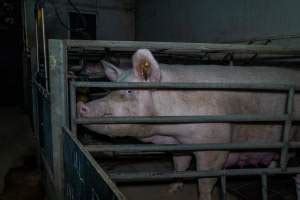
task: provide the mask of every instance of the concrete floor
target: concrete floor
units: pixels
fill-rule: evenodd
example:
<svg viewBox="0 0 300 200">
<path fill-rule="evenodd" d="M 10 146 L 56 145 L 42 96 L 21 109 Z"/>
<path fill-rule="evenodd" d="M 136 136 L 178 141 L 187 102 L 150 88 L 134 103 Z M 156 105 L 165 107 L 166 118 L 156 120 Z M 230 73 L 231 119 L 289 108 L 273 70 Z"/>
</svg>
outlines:
<svg viewBox="0 0 300 200">
<path fill-rule="evenodd" d="M 169 190 L 170 185 L 175 182 L 164 182 L 162 183 L 158 182 L 150 183 L 152 182 L 145 183 L 119 184 L 117 185 L 120 190 L 125 196 L 129 200 L 141 200 L 139 199 L 148 200 L 182 200 L 186 199 L 193 200 L 198 200 L 198 194 L 197 181 L 193 180 L 184 183 L 183 189 L 178 191 L 175 193 L 170 193 Z M 99 160 L 100 165 L 107 171 L 120 172 L 134 172 L 157 171 L 168 171 L 173 170 L 173 167 L 170 158 L 156 158 L 139 157 L 132 159 L 122 159 L 119 161 L 108 161 L 104 162 Z M 219 190 L 219 186 L 216 186 L 213 193 L 212 200 L 219 200 L 220 198 L 218 188 Z M 234 194 L 227 192 L 227 200 L 237 200 L 238 198 L 233 195 Z"/>
<path fill-rule="evenodd" d="M 170 193 L 168 190 L 171 183 L 155 183 L 118 184 L 120 191 L 126 196 L 128 200 L 137 200 L 141 199 L 146 200 L 180 200 L 184 199 L 197 200 L 197 184 L 196 180 L 193 180 L 184 184 L 184 189 L 174 193 Z M 172 167 L 171 160 L 167 158 L 162 158 L 158 159 L 143 157 L 120 159 L 106 160 L 102 160 L 98 157 L 99 164 L 107 171 L 116 172 L 136 172 L 159 171 L 168 171 L 173 169 Z M 245 176 L 243 177 L 229 177 L 227 180 L 227 200 L 252 200 L 261 199 L 261 179 L 257 176 Z M 273 200 L 297 200 L 294 181 L 292 176 L 269 176 L 268 181 L 268 199 Z M 213 193 L 212 200 L 219 200 L 219 185 L 217 184 Z"/>
<path fill-rule="evenodd" d="M 187 199 L 192 200 L 197 200 L 198 193 L 197 192 L 197 184 L 195 183 L 186 183 L 184 186 L 183 190 L 179 191 L 175 193 L 170 193 L 168 192 L 169 186 L 169 184 L 164 184 L 142 185 L 133 185 L 121 186 L 119 187 L 122 193 L 126 196 L 128 200 L 141 200 L 139 199 L 148 200 L 183 200 Z M 218 189 L 216 188 L 213 193 L 212 198 L 212 200 L 218 200 L 220 199 Z M 227 200 L 238 200 L 238 198 L 233 195 L 229 193 L 227 193 Z"/>
<path fill-rule="evenodd" d="M 16 107 L 0 107 L 0 159 L 0 194 L 2 193 L 5 187 L 5 178 L 11 169 L 20 167 L 24 165 L 24 159 L 30 156 L 34 156 L 35 148 L 32 130 L 31 130 L 29 117 L 22 112 L 22 110 Z"/>
</svg>

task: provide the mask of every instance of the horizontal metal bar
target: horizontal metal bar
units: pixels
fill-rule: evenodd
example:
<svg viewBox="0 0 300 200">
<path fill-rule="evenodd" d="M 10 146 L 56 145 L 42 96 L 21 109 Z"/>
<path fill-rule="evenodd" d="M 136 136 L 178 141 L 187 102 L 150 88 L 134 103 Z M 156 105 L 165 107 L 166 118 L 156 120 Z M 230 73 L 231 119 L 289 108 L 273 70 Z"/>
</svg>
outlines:
<svg viewBox="0 0 300 200">
<path fill-rule="evenodd" d="M 272 149 L 281 148 L 283 144 L 278 142 L 276 143 L 271 144 L 255 143 L 234 143 L 228 144 L 230 143 L 218 144 L 191 144 L 169 145 L 144 144 L 138 145 L 86 145 L 85 148 L 87 151 L 95 153 L 96 152 L 151 152 L 155 152 L 178 151 L 195 151 L 218 150 L 245 150 L 256 149 L 254 150 L 263 149 Z"/>
<path fill-rule="evenodd" d="M 300 173 L 300 167 L 290 167 L 292 168 L 287 168 L 287 170 L 283 172 L 280 168 L 266 168 L 244 169 L 229 169 L 223 170 L 201 171 L 196 171 L 174 172 L 138 172 L 110 173 L 109 175 L 114 181 L 119 182 L 130 182 L 153 181 L 159 181 L 177 179 L 193 179 L 209 177 L 232 176 L 241 176 L 260 175 L 264 174 L 268 175 L 285 174 L 296 174 Z"/>
<path fill-rule="evenodd" d="M 206 90 L 262 90 L 283 91 L 287 91 L 291 88 L 295 88 L 295 90 L 299 91 L 300 87 L 289 84 L 267 83 L 192 83 L 184 82 L 180 83 L 170 82 L 157 83 L 153 82 L 152 83 L 146 82 L 148 83 L 140 82 L 139 83 L 125 82 L 120 83 L 114 82 L 71 82 L 76 87 L 92 87 L 96 88 L 115 89 L 153 89 L 168 90 L 172 89 L 177 90 L 197 90 L 201 89 Z"/>
<path fill-rule="evenodd" d="M 300 142 L 289 142 L 289 148 L 300 148 Z"/>
<path fill-rule="evenodd" d="M 133 41 L 102 41 L 80 40 L 65 40 L 67 47 L 75 47 L 87 49 L 100 49 L 109 48 L 113 50 L 115 49 L 125 51 L 134 51 L 140 48 L 146 48 L 152 50 L 160 50 L 162 49 L 170 51 L 191 52 L 199 53 L 197 52 L 220 53 L 254 53 L 269 54 L 273 54 L 300 55 L 300 49 L 296 48 L 291 48 L 276 46 L 256 45 L 234 44 L 228 44 L 206 43 L 195 43 L 161 42 L 155 42 Z"/>
<path fill-rule="evenodd" d="M 78 124 L 88 125 L 89 124 L 157 124 L 192 123 L 215 123 L 238 122 L 284 122 L 288 117 L 284 114 L 276 116 L 250 115 L 224 115 L 216 116 L 209 115 L 193 116 L 165 116 L 143 117 L 112 117 L 90 118 L 78 118 L 74 121 Z"/>
<path fill-rule="evenodd" d="M 252 42 L 260 42 L 269 40 L 272 41 L 279 40 L 296 39 L 300 38 L 300 34 L 296 33 L 298 34 L 293 34 L 277 35 L 272 35 L 261 37 L 249 38 L 237 40 L 233 40 L 221 42 L 222 43 L 235 43 Z"/>
</svg>

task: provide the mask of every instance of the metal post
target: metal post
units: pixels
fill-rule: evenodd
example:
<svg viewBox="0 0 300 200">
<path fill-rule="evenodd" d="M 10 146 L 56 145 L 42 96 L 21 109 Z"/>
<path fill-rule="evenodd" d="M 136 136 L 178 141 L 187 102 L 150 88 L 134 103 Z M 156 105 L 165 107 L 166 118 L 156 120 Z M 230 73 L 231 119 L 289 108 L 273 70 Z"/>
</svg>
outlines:
<svg viewBox="0 0 300 200">
<path fill-rule="evenodd" d="M 45 86 L 47 93 L 49 90 L 48 73 L 48 69 L 47 64 L 48 66 L 47 52 L 46 48 L 47 48 L 46 38 L 45 29 L 45 25 L 44 12 L 44 8 L 39 8 L 41 9 L 40 13 L 41 11 L 41 19 L 42 33 L 43 41 L 42 39 L 43 45 L 43 51 L 44 65 L 45 81 Z"/>
<path fill-rule="evenodd" d="M 224 176 L 221 176 L 221 196 L 222 200 L 226 200 L 227 199 L 226 192 L 226 176 L 222 175 Z"/>
<path fill-rule="evenodd" d="M 291 129 L 292 123 L 292 117 L 294 97 L 295 92 L 294 88 L 291 88 L 289 91 L 287 101 L 287 118 L 285 121 L 284 126 L 283 139 L 283 144 L 284 144 L 281 150 L 281 157 L 280 162 L 281 168 L 284 172 L 286 170 L 288 158 L 289 139 L 289 134 Z"/>
<path fill-rule="evenodd" d="M 296 175 L 294 178 L 295 183 L 296 187 L 297 200 L 299 200 L 300 198 L 300 174 L 299 173 L 297 174 Z"/>
<path fill-rule="evenodd" d="M 268 199 L 268 195 L 267 182 L 267 176 L 266 174 L 262 174 L 261 177 L 262 191 L 262 198 L 263 200 L 267 200 Z"/>
<path fill-rule="evenodd" d="M 63 40 L 49 40 L 49 73 L 51 81 L 50 84 L 50 89 L 51 93 L 50 97 L 51 103 L 51 122 L 52 128 L 53 154 L 54 175 L 56 190 L 58 194 L 58 199 L 63 199 L 63 194 L 64 190 L 63 181 L 64 172 L 63 167 L 63 156 L 62 129 L 66 124 L 66 115 L 67 111 L 66 106 L 66 80 L 65 82 L 66 75 L 66 71 L 65 67 L 67 66 L 66 55 L 66 48 Z"/>
<path fill-rule="evenodd" d="M 77 131 L 76 116 L 76 87 L 73 81 L 72 83 L 71 81 L 70 86 L 70 105 L 71 117 L 70 121 L 71 125 L 71 130 L 73 134 L 77 135 Z"/>
</svg>

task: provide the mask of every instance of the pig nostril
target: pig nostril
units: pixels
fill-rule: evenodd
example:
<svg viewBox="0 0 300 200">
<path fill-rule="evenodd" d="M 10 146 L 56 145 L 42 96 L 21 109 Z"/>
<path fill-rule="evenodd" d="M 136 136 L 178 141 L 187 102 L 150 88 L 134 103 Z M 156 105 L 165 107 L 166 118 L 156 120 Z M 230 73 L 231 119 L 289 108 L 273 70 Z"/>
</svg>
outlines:
<svg viewBox="0 0 300 200">
<path fill-rule="evenodd" d="M 87 113 L 87 109 L 84 107 L 82 107 L 81 110 L 82 113 Z"/>
</svg>

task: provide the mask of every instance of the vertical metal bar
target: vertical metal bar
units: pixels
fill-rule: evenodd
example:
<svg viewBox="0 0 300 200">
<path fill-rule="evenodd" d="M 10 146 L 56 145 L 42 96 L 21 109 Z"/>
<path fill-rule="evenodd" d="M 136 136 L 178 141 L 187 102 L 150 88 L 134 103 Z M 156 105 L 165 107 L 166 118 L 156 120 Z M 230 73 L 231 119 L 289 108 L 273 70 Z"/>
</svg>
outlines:
<svg viewBox="0 0 300 200">
<path fill-rule="evenodd" d="M 297 199 L 300 199 L 300 174 L 296 174 L 296 176 L 294 178 L 296 189 Z"/>
<path fill-rule="evenodd" d="M 48 80 L 49 82 L 48 75 L 48 67 L 47 52 L 46 48 L 47 48 L 46 38 L 45 31 L 45 25 L 44 12 L 44 8 L 40 8 L 41 10 L 41 22 L 42 28 L 43 50 L 44 65 L 45 81 L 45 87 L 47 92 L 49 92 L 49 84 Z"/>
<path fill-rule="evenodd" d="M 36 13 L 35 26 L 35 34 L 36 50 L 36 62 L 37 70 L 35 71 L 39 72 L 39 64 L 40 66 L 39 61 L 39 46 L 38 31 L 38 12 L 36 9 Z"/>
<path fill-rule="evenodd" d="M 72 83 L 71 81 L 70 86 L 70 101 L 71 117 L 70 121 L 71 125 L 71 129 L 72 133 L 75 133 L 73 134 L 77 135 L 77 131 L 76 116 L 76 87 L 73 81 Z"/>
<path fill-rule="evenodd" d="M 37 65 L 34 61 L 36 59 L 35 56 L 38 56 L 34 54 L 35 49 L 32 49 L 31 52 L 31 58 L 32 62 L 31 69 L 31 89 L 32 99 L 31 97 L 32 112 L 33 132 L 36 137 L 37 144 L 37 157 L 38 165 L 40 166 L 42 163 L 41 156 L 40 158 L 41 148 L 40 138 L 39 117 L 39 113 L 41 112 L 38 107 L 38 90 L 36 84 L 33 83 L 36 81 Z"/>
<path fill-rule="evenodd" d="M 234 53 L 232 53 L 231 55 L 230 53 L 229 62 L 229 66 L 234 66 Z"/>
<path fill-rule="evenodd" d="M 287 99 L 287 119 L 286 119 L 284 124 L 283 139 L 283 145 L 281 149 L 281 154 L 280 165 L 282 170 L 285 171 L 287 166 L 287 162 L 289 143 L 289 134 L 291 129 L 292 123 L 292 116 L 293 108 L 294 96 L 295 92 L 294 88 L 291 88 L 289 91 Z"/>
<path fill-rule="evenodd" d="M 226 190 L 226 176 L 224 175 L 222 176 L 221 177 L 221 198 L 222 200 L 226 200 L 227 199 Z"/>
<path fill-rule="evenodd" d="M 266 174 L 262 174 L 261 177 L 262 192 L 262 198 L 263 200 L 267 200 L 268 198 L 268 191 L 267 180 L 267 176 Z"/>
<path fill-rule="evenodd" d="M 65 91 L 66 85 L 65 79 L 66 69 L 66 47 L 63 40 L 49 40 L 49 75 L 51 80 L 50 84 L 51 96 L 50 94 L 51 105 L 51 124 L 52 128 L 51 130 L 53 145 L 53 164 L 55 184 L 56 190 L 60 199 L 63 199 L 64 183 L 63 154 L 63 142 L 62 144 L 63 136 L 62 127 L 66 126 L 66 95 Z"/>
</svg>

